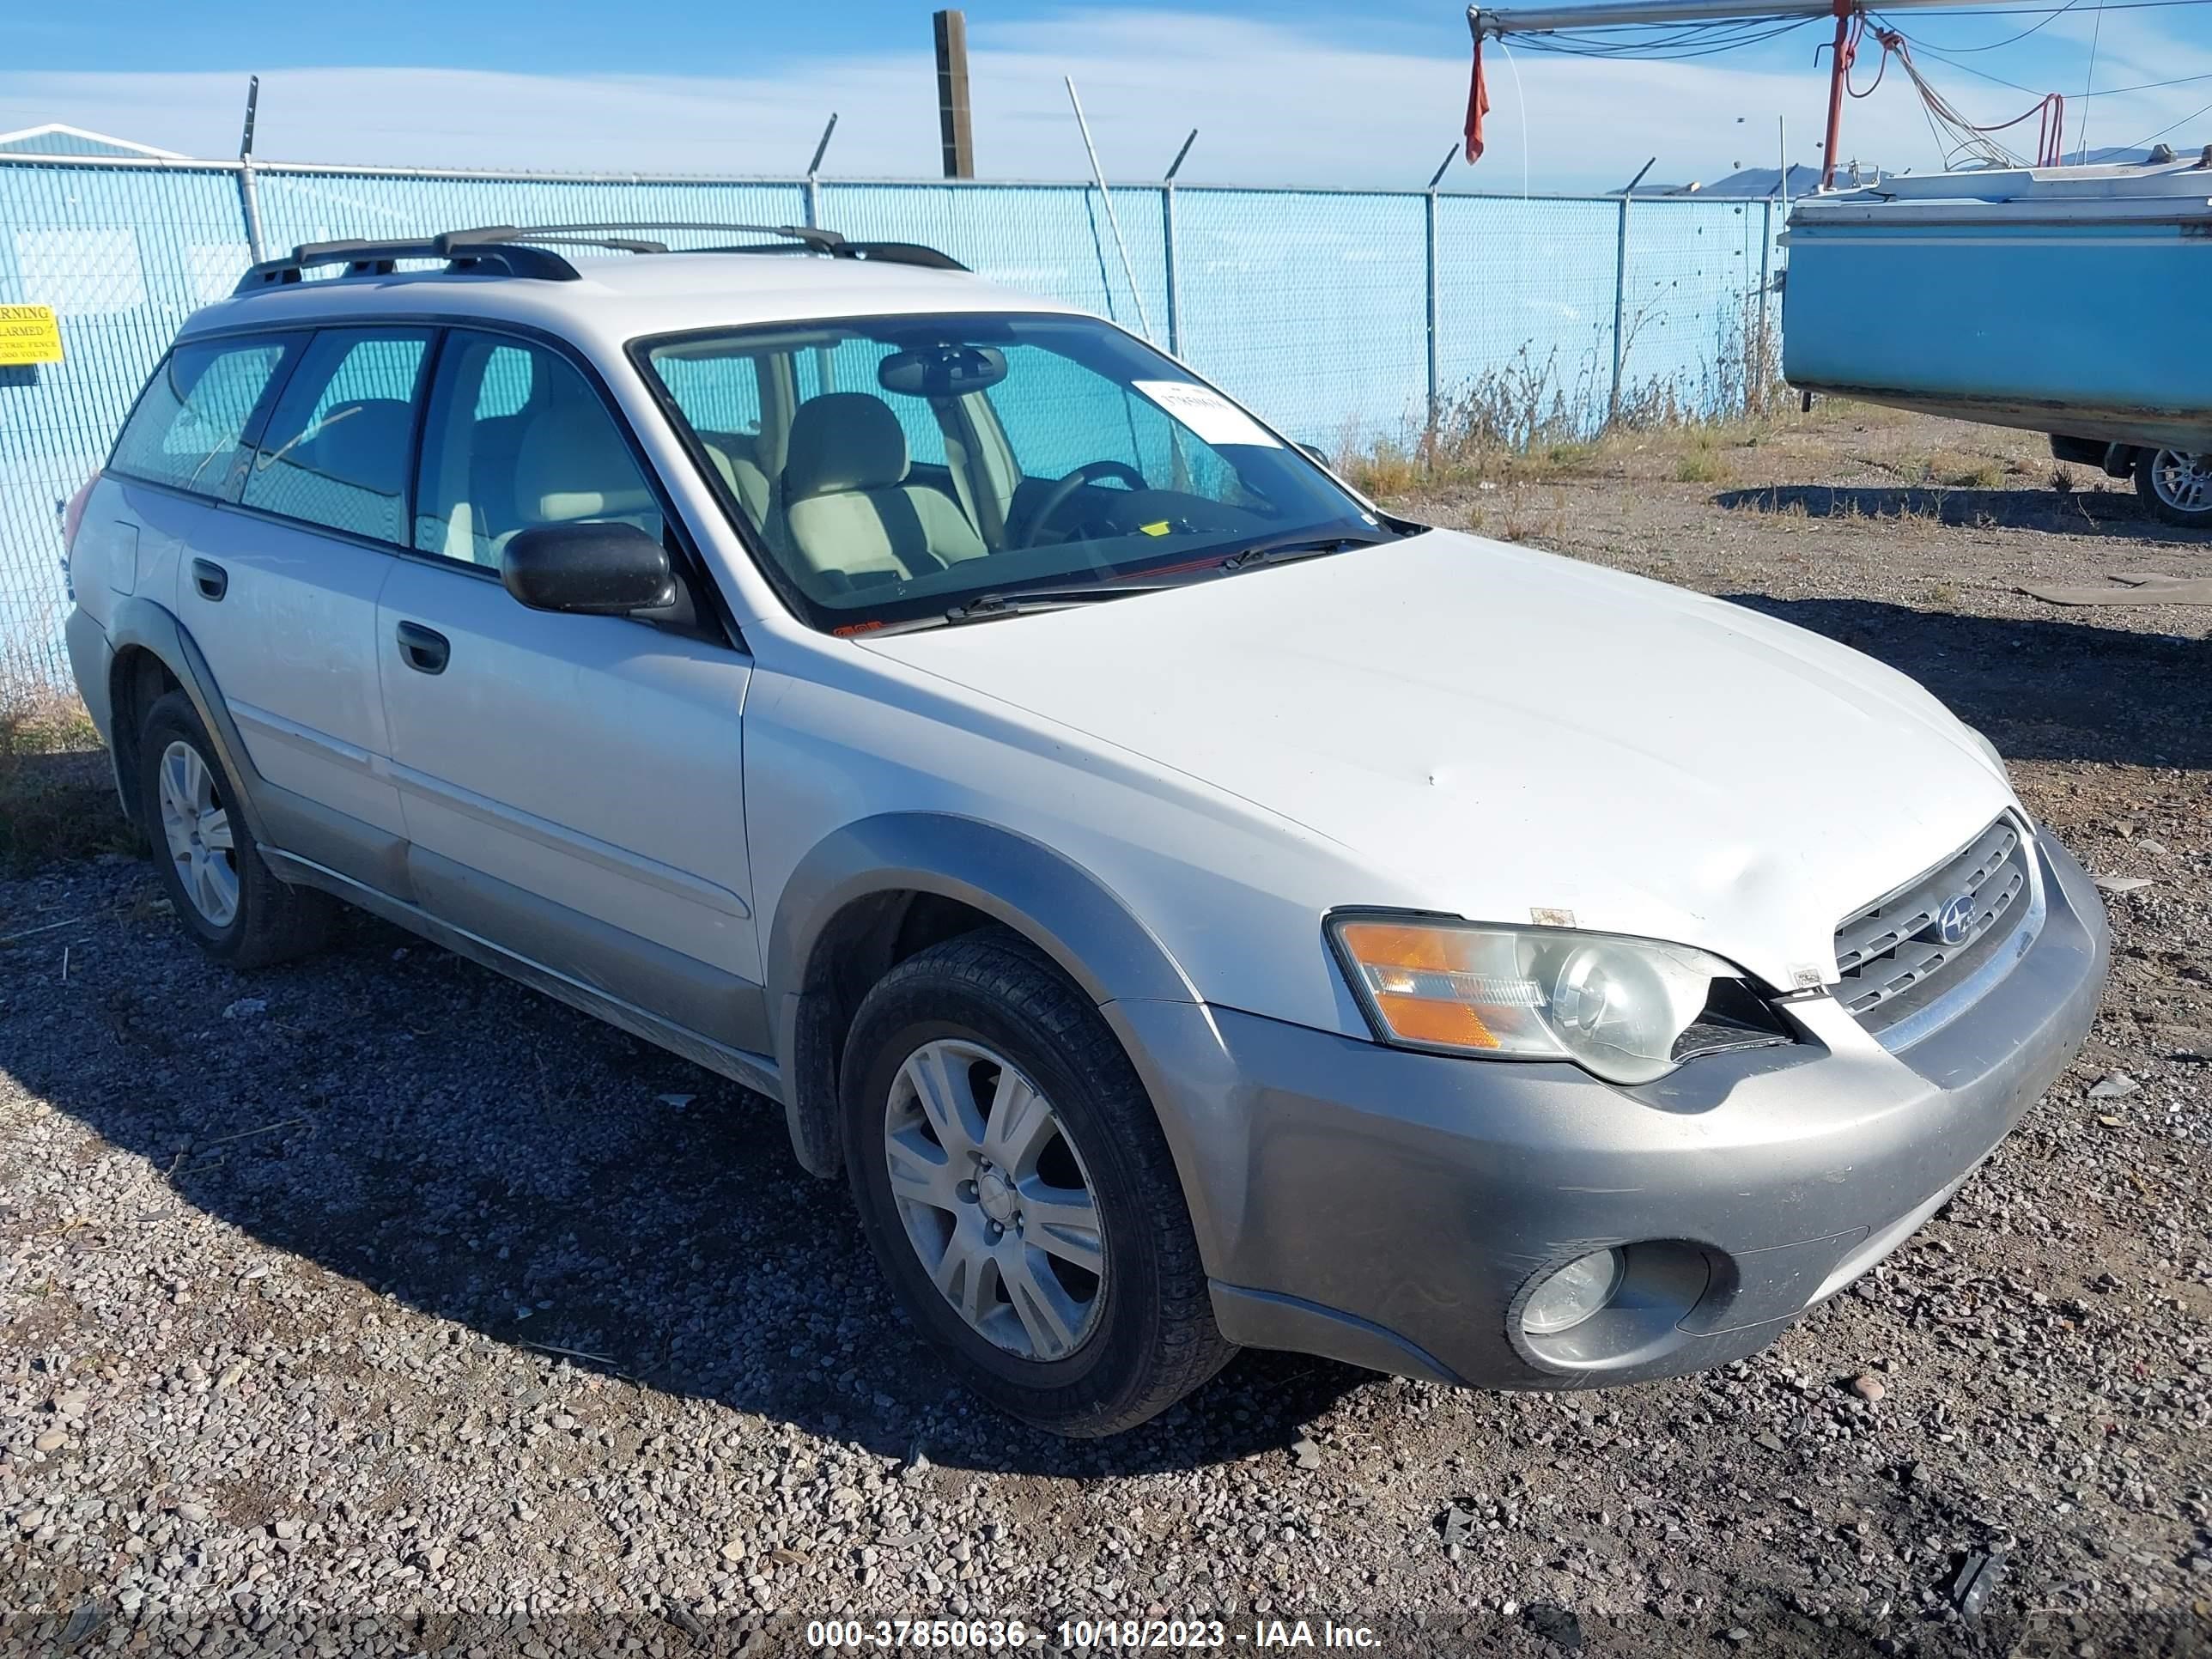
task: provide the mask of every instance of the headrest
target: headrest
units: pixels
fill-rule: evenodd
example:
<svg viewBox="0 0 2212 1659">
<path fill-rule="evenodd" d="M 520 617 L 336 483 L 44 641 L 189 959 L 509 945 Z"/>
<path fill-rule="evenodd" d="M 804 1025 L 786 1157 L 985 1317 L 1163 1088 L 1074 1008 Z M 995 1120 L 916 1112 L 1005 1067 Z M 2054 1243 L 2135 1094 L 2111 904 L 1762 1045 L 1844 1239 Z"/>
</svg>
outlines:
<svg viewBox="0 0 2212 1659">
<path fill-rule="evenodd" d="M 653 510 L 654 502 L 630 453 L 600 408 L 580 399 L 556 398 L 527 422 L 518 447 L 515 462 L 515 500 L 525 523 L 562 522 L 624 516 Z"/>
<path fill-rule="evenodd" d="M 785 473 L 786 501 L 793 502 L 819 495 L 894 487 L 903 482 L 909 468 L 906 434 L 892 410 L 881 398 L 866 392 L 834 392 L 819 395 L 801 404 L 795 413 L 789 438 Z"/>
</svg>

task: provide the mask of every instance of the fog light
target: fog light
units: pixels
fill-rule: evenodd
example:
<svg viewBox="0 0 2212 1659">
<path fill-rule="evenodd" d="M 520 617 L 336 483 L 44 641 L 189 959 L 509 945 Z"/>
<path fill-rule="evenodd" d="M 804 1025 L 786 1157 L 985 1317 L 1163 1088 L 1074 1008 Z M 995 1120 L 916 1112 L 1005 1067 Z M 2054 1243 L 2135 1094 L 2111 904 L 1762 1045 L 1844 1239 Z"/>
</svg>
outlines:
<svg viewBox="0 0 2212 1659">
<path fill-rule="evenodd" d="M 1620 1249 L 1608 1249 L 1582 1256 L 1554 1272 L 1540 1283 L 1523 1305 L 1521 1318 L 1524 1330 L 1533 1335 L 1553 1335 L 1578 1325 L 1603 1309 L 1617 1293 L 1624 1274 L 1625 1260 Z"/>
</svg>

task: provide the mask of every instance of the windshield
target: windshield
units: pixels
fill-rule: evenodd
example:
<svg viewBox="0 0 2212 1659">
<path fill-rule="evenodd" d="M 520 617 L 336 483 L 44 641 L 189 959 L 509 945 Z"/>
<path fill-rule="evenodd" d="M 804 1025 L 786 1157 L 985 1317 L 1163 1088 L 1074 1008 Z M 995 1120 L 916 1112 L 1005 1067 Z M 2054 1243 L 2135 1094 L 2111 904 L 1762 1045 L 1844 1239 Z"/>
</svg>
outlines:
<svg viewBox="0 0 2212 1659">
<path fill-rule="evenodd" d="M 948 612 L 986 594 L 1018 600 L 1024 591 L 1193 579 L 1253 546 L 1381 540 L 1392 533 L 1309 459 L 1172 362 L 1112 326 L 1085 317 L 988 313 L 884 318 L 692 335 L 641 343 L 634 349 L 731 507 L 744 518 L 784 595 L 811 625 L 847 634 Z"/>
</svg>

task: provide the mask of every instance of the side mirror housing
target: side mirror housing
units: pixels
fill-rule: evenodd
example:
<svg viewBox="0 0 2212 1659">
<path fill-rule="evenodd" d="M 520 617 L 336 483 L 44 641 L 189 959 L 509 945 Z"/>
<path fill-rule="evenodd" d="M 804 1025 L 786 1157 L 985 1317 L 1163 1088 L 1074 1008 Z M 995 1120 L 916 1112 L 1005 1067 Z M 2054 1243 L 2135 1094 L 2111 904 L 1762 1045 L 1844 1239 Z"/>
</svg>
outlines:
<svg viewBox="0 0 2212 1659">
<path fill-rule="evenodd" d="M 501 557 L 501 580 L 510 594 L 526 606 L 543 611 L 593 615 L 623 615 L 672 604 L 677 597 L 674 574 L 665 546 L 643 530 L 623 522 L 542 525 L 521 531 L 508 541 Z"/>
</svg>

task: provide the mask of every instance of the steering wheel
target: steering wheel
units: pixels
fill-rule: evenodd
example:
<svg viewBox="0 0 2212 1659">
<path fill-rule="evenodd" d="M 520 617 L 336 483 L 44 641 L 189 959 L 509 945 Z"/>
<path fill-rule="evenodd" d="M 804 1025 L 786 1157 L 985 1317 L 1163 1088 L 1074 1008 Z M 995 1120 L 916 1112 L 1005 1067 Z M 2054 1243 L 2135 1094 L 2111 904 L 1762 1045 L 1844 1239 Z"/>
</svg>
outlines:
<svg viewBox="0 0 2212 1659">
<path fill-rule="evenodd" d="M 1035 512 L 1030 516 L 1020 545 L 1024 549 L 1035 546 L 1039 534 L 1078 488 L 1110 477 L 1124 483 L 1133 491 L 1150 489 L 1148 482 L 1134 467 L 1115 459 L 1089 461 L 1067 473 L 1053 484 Z"/>
</svg>

